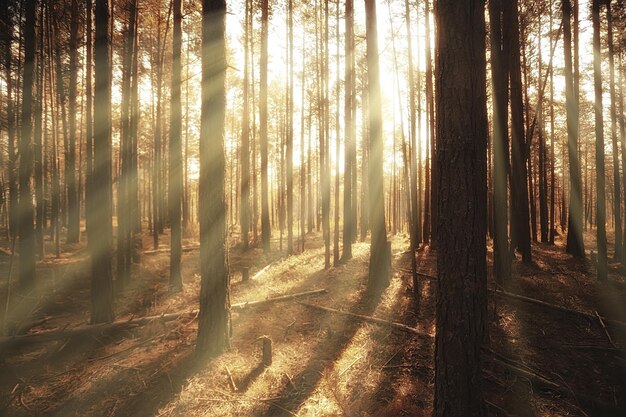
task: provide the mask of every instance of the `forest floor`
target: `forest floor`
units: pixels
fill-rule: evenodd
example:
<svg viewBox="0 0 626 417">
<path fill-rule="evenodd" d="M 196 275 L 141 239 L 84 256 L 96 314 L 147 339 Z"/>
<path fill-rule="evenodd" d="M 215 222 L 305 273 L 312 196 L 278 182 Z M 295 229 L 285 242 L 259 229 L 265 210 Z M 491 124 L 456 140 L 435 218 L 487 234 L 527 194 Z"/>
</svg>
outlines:
<svg viewBox="0 0 626 417">
<path fill-rule="evenodd" d="M 0 347 L 0 415 L 19 416 L 431 416 L 434 384 L 434 317 L 436 257 L 427 247 L 418 252 L 418 271 L 434 278 L 421 277 L 419 310 L 414 308 L 408 237 L 401 234 L 392 238 L 393 266 L 391 284 L 379 298 L 368 297 L 366 287 L 369 244 L 355 243 L 353 260 L 325 271 L 322 238 L 317 232 L 306 236 L 306 251 L 286 258 L 274 239 L 271 254 L 255 248 L 243 253 L 237 245 L 230 250 L 232 304 L 325 288 L 326 294 L 232 311 L 232 347 L 211 363 L 198 363 L 193 356 L 197 322 L 192 314 L 167 323 L 157 320 L 140 327 L 49 342 Z M 626 327 L 607 324 L 611 342 L 595 314 L 626 323 L 626 272 L 618 263 L 611 263 L 609 282 L 598 284 L 592 260 L 576 261 L 564 253 L 562 236 L 555 245 L 533 244 L 533 265 L 514 262 L 514 280 L 508 291 L 591 314 L 592 318 L 490 294 L 487 337 L 483 366 L 489 415 L 496 416 L 559 416 L 626 415 Z M 61 258 L 50 256 L 38 264 L 38 291 L 26 297 L 12 297 L 12 310 L 18 312 L 20 333 L 32 334 L 73 328 L 88 323 L 90 305 L 89 258 L 84 243 L 62 247 Z M 197 309 L 199 282 L 199 250 L 190 250 L 183 255 L 184 292 L 176 294 L 168 292 L 168 251 L 142 255 L 140 264 L 133 265 L 131 285 L 116 295 L 115 310 L 118 321 Z M 418 329 L 422 335 L 306 307 L 303 302 L 398 322 Z M 273 364 L 267 368 L 261 365 L 261 335 L 273 339 Z M 9 277 L 10 256 L 0 251 L 0 277 Z M 241 283 L 241 268 L 250 268 L 250 281 Z M 168 235 L 163 235 L 160 246 L 167 249 Z M 151 238 L 146 234 L 143 247 L 150 248 Z M 5 294 L 6 280 L 2 279 L 0 294 Z M 198 245 L 191 238 L 184 246 Z"/>
</svg>

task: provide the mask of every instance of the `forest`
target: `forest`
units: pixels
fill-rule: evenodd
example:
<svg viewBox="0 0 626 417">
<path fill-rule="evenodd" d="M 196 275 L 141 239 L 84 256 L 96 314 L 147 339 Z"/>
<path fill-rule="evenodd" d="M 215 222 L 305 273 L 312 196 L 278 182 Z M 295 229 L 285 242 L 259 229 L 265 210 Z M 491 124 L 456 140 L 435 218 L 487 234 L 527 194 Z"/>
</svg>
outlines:
<svg viewBox="0 0 626 417">
<path fill-rule="evenodd" d="M 626 416 L 626 1 L 613 0 L 2 0 L 0 7 L 0 416 L 230 416 Z"/>
</svg>

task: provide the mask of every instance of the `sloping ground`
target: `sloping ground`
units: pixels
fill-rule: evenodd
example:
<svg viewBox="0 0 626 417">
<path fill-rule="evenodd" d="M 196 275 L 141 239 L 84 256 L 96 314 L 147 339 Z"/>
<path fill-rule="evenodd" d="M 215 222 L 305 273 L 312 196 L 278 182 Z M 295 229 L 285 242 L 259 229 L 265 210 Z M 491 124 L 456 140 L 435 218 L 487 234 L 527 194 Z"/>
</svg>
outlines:
<svg viewBox="0 0 626 417">
<path fill-rule="evenodd" d="M 2 353 L 0 360 L 0 415 L 21 416 L 44 415 L 69 416 L 248 416 L 337 416 L 431 416 L 434 379 L 432 337 L 421 337 L 333 313 L 316 311 L 295 300 L 236 311 L 232 313 L 232 349 L 209 363 L 198 363 L 193 357 L 196 323 L 189 315 L 169 323 L 158 322 L 128 331 L 28 346 Z M 558 393 L 535 386 L 488 353 L 484 366 L 490 415 L 602 415 L 624 406 L 625 379 L 623 353 L 612 349 L 600 323 L 533 305 L 492 296 L 489 311 L 489 346 L 519 367 L 539 373 L 572 393 Z M 329 293 L 299 301 L 401 322 L 433 336 L 436 281 L 420 280 L 421 301 L 416 313 L 413 305 L 407 237 L 399 235 L 392 240 L 394 272 L 390 287 L 378 298 L 368 297 L 365 290 L 369 245 L 357 242 L 351 262 L 324 271 L 324 252 L 319 235 L 307 236 L 306 252 L 285 259 L 277 250 L 267 255 L 255 248 L 244 255 L 235 247 L 230 253 L 233 304 L 323 288 Z M 608 285 L 596 285 L 591 264 L 575 263 L 558 247 L 535 245 L 535 264 L 529 267 L 515 263 L 518 276 L 511 291 L 579 310 L 623 319 L 626 277 L 614 266 Z M 115 307 L 120 319 L 197 309 L 198 277 L 198 252 L 191 250 L 183 255 L 184 293 L 172 295 L 167 290 L 168 252 L 143 255 L 141 266 L 134 266 L 132 286 L 121 292 Z M 86 324 L 89 308 L 88 258 L 81 251 L 60 261 L 50 261 L 42 266 L 42 290 L 35 305 L 30 301 L 31 320 L 50 317 L 29 331 L 33 332 Z M 418 269 L 425 274 L 435 275 L 435 256 L 427 250 L 419 252 Z M 261 367 L 261 336 L 273 339 L 273 363 L 269 368 Z M 612 408 L 599 410 L 577 394 L 583 393 Z M 626 346 L 625 336 L 608 328 L 616 345 Z M 250 282 L 241 283 L 241 268 L 250 267 Z M 51 291 L 51 277 L 56 277 Z"/>
</svg>

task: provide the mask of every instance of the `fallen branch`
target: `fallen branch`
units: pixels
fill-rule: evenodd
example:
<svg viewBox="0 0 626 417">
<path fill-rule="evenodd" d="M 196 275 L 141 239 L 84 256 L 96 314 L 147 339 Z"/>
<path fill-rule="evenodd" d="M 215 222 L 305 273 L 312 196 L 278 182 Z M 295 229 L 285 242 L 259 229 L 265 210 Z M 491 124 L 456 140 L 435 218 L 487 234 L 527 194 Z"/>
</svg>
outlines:
<svg viewBox="0 0 626 417">
<path fill-rule="evenodd" d="M 167 253 L 171 251 L 171 248 L 167 247 L 168 248 L 164 248 L 158 249 L 145 251 L 141 252 L 145 255 L 151 255 L 161 253 Z M 201 247 L 198 245 L 194 245 L 192 246 L 186 246 L 181 249 L 183 253 L 194 251 L 192 250 L 197 250 Z"/>
<path fill-rule="evenodd" d="M 601 316 L 599 315 L 597 311 L 594 312 L 609 342 L 613 348 L 617 349 L 617 347 L 611 337 Z"/>
<path fill-rule="evenodd" d="M 538 388 L 550 390 L 564 396 L 572 397 L 587 404 L 595 410 L 601 411 L 602 415 L 610 416 L 615 415 L 620 415 L 620 410 L 607 403 L 602 402 L 594 398 L 582 393 L 574 392 L 554 382 L 525 366 L 521 366 L 514 361 L 484 346 L 482 349 L 483 353 L 487 353 L 495 360 L 510 372 L 526 379 Z M 298 303 L 304 306 L 315 309 L 342 315 L 388 327 L 412 334 L 416 334 L 428 338 L 432 338 L 432 336 L 421 332 L 417 329 L 397 322 L 392 322 L 374 317 L 351 313 L 330 308 L 304 303 Z"/>
<path fill-rule="evenodd" d="M 227 374 L 230 387 L 233 392 L 237 392 L 238 390 L 238 389 L 235 383 L 232 375 L 227 365 L 226 367 L 226 372 Z"/>
<path fill-rule="evenodd" d="M 561 306 L 549 303 L 536 299 L 512 293 L 502 290 L 488 290 L 491 292 L 501 297 L 513 299 L 540 306 L 572 315 L 576 315 L 587 318 L 591 321 L 596 321 L 598 317 L 592 314 L 576 310 L 569 309 Z M 626 331 L 626 323 L 615 320 L 610 320 L 602 317 L 603 322 L 608 324 L 614 327 L 618 327 Z"/>
<path fill-rule="evenodd" d="M 564 307 L 546 302 L 536 299 L 502 290 L 489 289 L 488 291 L 504 298 L 510 298 L 532 304 L 539 305 L 546 308 L 559 311 L 568 314 L 581 316 L 593 321 L 599 319 L 601 325 L 606 332 L 605 322 L 611 326 L 618 327 L 625 331 L 626 331 L 626 323 L 619 321 L 604 318 L 596 314 L 596 315 L 580 311 L 574 310 Z M 417 272 L 418 276 L 432 281 L 436 281 L 437 277 L 423 273 Z M 399 268 L 403 271 L 411 273 L 411 270 L 404 268 Z"/>
<path fill-rule="evenodd" d="M 48 331 L 31 334 L 22 335 L 0 338 L 0 349 L 10 346 L 14 346 L 23 343 L 38 343 L 47 342 L 65 339 L 77 336 L 84 336 L 89 335 L 98 336 L 117 331 L 128 330 L 154 322 L 158 322 L 163 323 L 180 319 L 186 317 L 192 317 L 193 320 L 197 319 L 198 310 L 149 316 L 140 318 L 101 324 L 79 326 L 74 328 Z M 308 296 L 326 293 L 325 289 L 316 290 L 270 298 L 269 299 L 236 304 L 232 305 L 230 309 L 244 309 L 266 304 L 285 301 Z"/>
<path fill-rule="evenodd" d="M 280 296 L 263 300 L 253 301 L 243 303 L 233 304 L 230 309 L 244 309 L 258 306 L 271 303 L 286 301 L 299 298 L 315 295 L 323 294 L 327 293 L 327 289 L 318 289 L 320 290 L 315 290 L 292 294 Z"/>
<path fill-rule="evenodd" d="M 299 304 L 310 308 L 346 316 L 363 321 L 372 323 L 388 327 L 394 329 L 428 338 L 432 338 L 433 337 L 413 327 L 408 326 L 401 323 L 390 321 L 374 317 L 357 314 L 326 307 L 305 303 L 300 302 Z"/>
<path fill-rule="evenodd" d="M 578 350 L 587 350 L 601 352 L 606 353 L 610 353 L 621 356 L 625 354 L 623 351 L 617 348 L 597 346 L 598 345 L 581 345 L 567 344 L 563 344 L 562 347 L 567 349 Z"/>
<path fill-rule="evenodd" d="M 553 392 L 565 397 L 572 398 L 581 404 L 584 404 L 599 415 L 608 416 L 622 416 L 624 411 L 622 407 L 617 407 L 612 404 L 601 401 L 582 392 L 574 391 L 568 387 L 564 387 L 557 383 L 550 380 L 529 368 L 516 365 L 515 362 L 498 354 L 489 348 L 483 347 L 483 352 L 489 353 L 496 361 L 510 373 L 517 376 L 525 379 L 533 385 L 537 389 L 545 390 Z"/>
</svg>

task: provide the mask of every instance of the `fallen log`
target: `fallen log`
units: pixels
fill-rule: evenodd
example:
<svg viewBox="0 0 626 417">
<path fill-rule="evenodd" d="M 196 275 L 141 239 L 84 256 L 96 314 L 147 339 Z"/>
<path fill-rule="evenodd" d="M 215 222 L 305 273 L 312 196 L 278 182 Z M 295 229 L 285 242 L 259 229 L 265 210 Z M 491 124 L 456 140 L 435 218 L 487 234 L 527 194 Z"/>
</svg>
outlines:
<svg viewBox="0 0 626 417">
<path fill-rule="evenodd" d="M 72 328 L 66 328 L 59 330 L 54 330 L 30 334 L 12 336 L 0 338 L 0 350 L 9 346 L 13 346 L 25 343 L 41 343 L 65 339 L 78 336 L 90 336 L 88 335 L 100 336 L 117 331 L 128 330 L 155 322 L 163 323 L 180 319 L 187 317 L 192 317 L 194 321 L 200 310 L 192 310 L 190 311 L 148 316 L 140 318 L 92 325 L 85 325 Z M 325 289 L 316 290 L 280 296 L 263 300 L 235 304 L 231 305 L 231 309 L 243 309 L 255 307 L 271 303 L 281 302 L 304 297 L 326 293 Z"/>
</svg>

